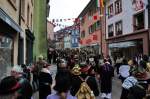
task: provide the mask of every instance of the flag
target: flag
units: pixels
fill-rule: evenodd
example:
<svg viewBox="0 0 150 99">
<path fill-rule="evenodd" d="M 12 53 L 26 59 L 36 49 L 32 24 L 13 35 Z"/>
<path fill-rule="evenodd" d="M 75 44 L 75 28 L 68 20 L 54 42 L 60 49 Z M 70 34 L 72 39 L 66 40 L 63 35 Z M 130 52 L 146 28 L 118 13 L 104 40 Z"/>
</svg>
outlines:
<svg viewBox="0 0 150 99">
<path fill-rule="evenodd" d="M 99 8 L 103 8 L 104 6 L 104 1 L 102 0 L 96 0 L 97 7 Z"/>
<path fill-rule="evenodd" d="M 99 9 L 100 7 L 100 0 L 96 0 L 96 4 Z"/>
<path fill-rule="evenodd" d="M 93 18 L 95 20 L 97 20 L 97 15 L 94 15 Z"/>
<path fill-rule="evenodd" d="M 102 0 L 100 0 L 100 7 L 103 8 L 104 6 L 104 1 Z"/>
</svg>

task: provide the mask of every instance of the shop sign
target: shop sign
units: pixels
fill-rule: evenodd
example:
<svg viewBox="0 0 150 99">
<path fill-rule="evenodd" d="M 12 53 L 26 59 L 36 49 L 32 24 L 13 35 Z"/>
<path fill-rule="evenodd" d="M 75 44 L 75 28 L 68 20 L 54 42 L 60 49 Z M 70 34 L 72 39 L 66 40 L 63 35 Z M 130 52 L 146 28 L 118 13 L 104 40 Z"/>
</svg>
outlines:
<svg viewBox="0 0 150 99">
<path fill-rule="evenodd" d="M 131 41 L 127 42 L 122 42 L 109 44 L 109 48 L 125 48 L 133 46 L 136 46 L 135 42 L 129 42 Z"/>
</svg>

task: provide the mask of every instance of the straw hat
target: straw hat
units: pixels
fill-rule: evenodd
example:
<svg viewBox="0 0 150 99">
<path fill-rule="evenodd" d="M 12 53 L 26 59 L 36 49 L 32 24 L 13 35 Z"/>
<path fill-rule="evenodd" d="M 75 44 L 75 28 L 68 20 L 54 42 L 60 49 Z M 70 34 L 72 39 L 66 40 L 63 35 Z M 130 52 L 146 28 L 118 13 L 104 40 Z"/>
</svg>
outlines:
<svg viewBox="0 0 150 99">
<path fill-rule="evenodd" d="M 81 73 L 80 69 L 82 69 L 78 66 L 80 65 L 75 65 L 71 71 L 72 74 L 76 75 L 80 75 Z"/>
</svg>

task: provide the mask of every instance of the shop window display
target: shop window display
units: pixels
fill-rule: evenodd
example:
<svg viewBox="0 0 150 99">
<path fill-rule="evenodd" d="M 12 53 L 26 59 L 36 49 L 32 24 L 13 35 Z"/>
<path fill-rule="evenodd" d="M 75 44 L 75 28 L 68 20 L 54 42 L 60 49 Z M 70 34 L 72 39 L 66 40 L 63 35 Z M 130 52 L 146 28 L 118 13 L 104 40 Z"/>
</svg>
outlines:
<svg viewBox="0 0 150 99">
<path fill-rule="evenodd" d="M 7 72 L 8 74 L 8 70 L 9 68 L 8 67 L 12 66 L 13 61 L 12 63 L 13 60 L 12 55 L 13 48 L 12 44 L 13 46 L 13 40 L 10 38 L 6 36 L 1 36 L 0 34 L 0 67 L 2 72 L 0 72 L 0 78 L 4 76 L 6 76 Z"/>
</svg>

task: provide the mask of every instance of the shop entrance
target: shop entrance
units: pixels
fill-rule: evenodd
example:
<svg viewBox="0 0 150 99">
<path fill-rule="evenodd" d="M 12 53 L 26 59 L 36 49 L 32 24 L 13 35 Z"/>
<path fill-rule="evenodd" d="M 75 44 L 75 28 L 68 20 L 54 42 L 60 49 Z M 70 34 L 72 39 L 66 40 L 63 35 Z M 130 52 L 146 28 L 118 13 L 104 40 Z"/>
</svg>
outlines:
<svg viewBox="0 0 150 99">
<path fill-rule="evenodd" d="M 136 40 L 132 41 L 122 42 L 109 44 L 109 51 L 112 57 L 114 58 L 118 56 L 124 57 L 128 59 L 132 58 L 133 57 L 142 53 L 143 53 L 143 41 L 141 40 Z"/>
</svg>

